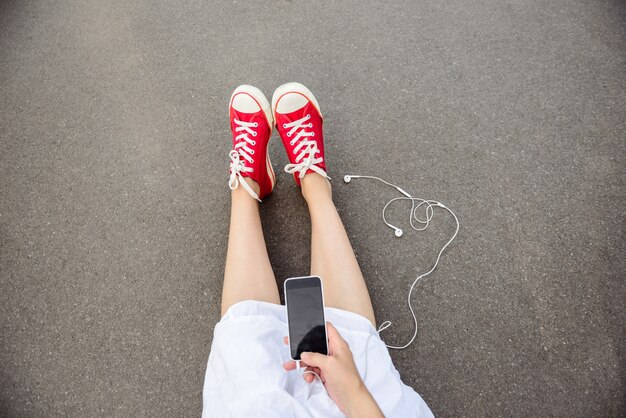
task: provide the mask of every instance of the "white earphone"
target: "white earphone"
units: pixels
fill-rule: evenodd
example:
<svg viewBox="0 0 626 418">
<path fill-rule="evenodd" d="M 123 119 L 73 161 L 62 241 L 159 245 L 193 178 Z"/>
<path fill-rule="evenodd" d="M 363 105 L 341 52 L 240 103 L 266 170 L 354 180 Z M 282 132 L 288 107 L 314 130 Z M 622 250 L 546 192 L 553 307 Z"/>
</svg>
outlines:
<svg viewBox="0 0 626 418">
<path fill-rule="evenodd" d="M 414 288 L 418 281 L 427 276 L 434 271 L 438 264 L 443 251 L 449 246 L 456 237 L 459 231 L 460 224 L 458 219 L 454 212 L 446 206 L 437 201 L 413 197 L 407 192 L 401 188 L 382 179 L 374 176 L 356 175 L 344 175 L 344 183 L 350 183 L 352 179 L 360 178 L 377 180 L 389 186 L 394 188 L 403 195 L 389 200 L 383 208 L 382 215 L 384 223 L 394 231 L 395 236 L 399 238 L 403 236 L 403 230 L 389 223 L 385 216 L 387 208 L 393 203 L 400 200 L 410 200 L 412 205 L 409 217 L 410 226 L 417 231 L 423 231 L 428 227 L 434 215 L 434 208 L 439 207 L 445 209 L 454 217 L 456 224 L 456 228 L 454 234 L 441 249 L 438 254 L 435 263 L 427 272 L 420 275 L 413 281 L 409 289 L 407 301 L 409 308 L 414 320 L 414 332 L 412 337 L 406 345 L 399 346 L 385 345 L 392 349 L 403 349 L 409 346 L 415 339 L 417 335 L 417 319 L 411 303 L 411 295 Z M 391 321 L 384 321 L 378 329 L 378 334 L 391 325 Z M 417 211 L 423 205 L 425 209 L 425 218 L 421 219 L 417 216 Z M 421 227 L 415 226 L 414 221 L 422 225 Z"/>
</svg>

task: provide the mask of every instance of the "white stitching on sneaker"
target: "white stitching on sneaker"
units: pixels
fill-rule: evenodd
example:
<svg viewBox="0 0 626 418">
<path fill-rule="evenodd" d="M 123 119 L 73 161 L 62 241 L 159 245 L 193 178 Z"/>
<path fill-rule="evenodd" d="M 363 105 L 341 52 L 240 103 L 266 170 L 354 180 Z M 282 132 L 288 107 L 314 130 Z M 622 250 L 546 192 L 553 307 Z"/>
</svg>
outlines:
<svg viewBox="0 0 626 418">
<path fill-rule="evenodd" d="M 293 154 L 300 152 L 295 158 L 296 164 L 287 164 L 284 170 L 288 173 L 293 174 L 297 172 L 300 179 L 303 178 L 309 169 L 321 175 L 326 178 L 330 179 L 325 171 L 316 165 L 323 162 L 323 157 L 315 155 L 321 152 L 317 147 L 317 142 L 306 139 L 309 137 L 315 137 L 315 132 L 306 132 L 305 127 L 312 127 L 312 123 L 303 123 L 311 118 L 309 113 L 306 116 L 298 120 L 288 123 L 283 124 L 283 129 L 291 128 L 287 134 L 289 138 L 296 132 L 295 136 L 290 142 L 291 146 L 298 141 L 300 141 L 293 150 Z"/>
</svg>

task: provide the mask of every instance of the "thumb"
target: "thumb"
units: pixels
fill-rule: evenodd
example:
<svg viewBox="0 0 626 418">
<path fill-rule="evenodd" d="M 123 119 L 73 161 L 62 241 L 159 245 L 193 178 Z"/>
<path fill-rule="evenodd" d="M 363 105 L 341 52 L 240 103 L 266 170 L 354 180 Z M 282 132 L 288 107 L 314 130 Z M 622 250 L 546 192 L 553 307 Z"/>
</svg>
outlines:
<svg viewBox="0 0 626 418">
<path fill-rule="evenodd" d="M 308 366 L 317 367 L 323 369 L 325 365 L 327 360 L 327 356 L 319 353 L 306 352 L 301 353 L 301 358 Z"/>
<path fill-rule="evenodd" d="M 328 342 L 329 346 L 330 354 L 334 356 L 343 351 L 343 350 L 347 345 L 346 341 L 342 338 L 338 330 L 329 322 L 326 322 L 327 326 Z"/>
</svg>

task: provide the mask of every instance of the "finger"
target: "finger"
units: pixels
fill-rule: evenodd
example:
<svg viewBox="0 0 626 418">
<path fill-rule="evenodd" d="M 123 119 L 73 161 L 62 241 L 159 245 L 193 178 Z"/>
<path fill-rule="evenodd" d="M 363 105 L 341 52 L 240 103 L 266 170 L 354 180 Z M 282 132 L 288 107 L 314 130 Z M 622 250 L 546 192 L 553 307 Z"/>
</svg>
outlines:
<svg viewBox="0 0 626 418">
<path fill-rule="evenodd" d="M 320 374 L 316 372 L 314 368 L 310 367 L 307 367 L 304 373 L 305 379 L 306 381 L 310 383 L 314 380 L 315 380 L 316 374 L 318 375 Z"/>
<path fill-rule="evenodd" d="M 289 343 L 288 336 L 284 336 L 283 340 L 284 342 L 284 344 L 289 345 Z"/>
<path fill-rule="evenodd" d="M 334 326 L 331 322 L 326 322 L 327 331 L 329 340 L 332 339 L 342 341 L 344 341 L 337 329 Z"/>
<path fill-rule="evenodd" d="M 327 356 L 319 353 L 307 352 L 301 353 L 301 358 L 305 361 L 307 365 L 323 369 L 325 365 L 327 360 Z"/>
<path fill-rule="evenodd" d="M 337 329 L 329 322 L 326 322 L 327 329 L 329 349 L 333 355 L 338 351 L 340 351 L 346 347 L 347 347 L 347 343 L 341 336 Z"/>
<path fill-rule="evenodd" d="M 287 371 L 295 370 L 297 366 L 296 362 L 292 360 L 289 360 L 282 365 L 283 368 Z M 301 361 L 300 363 L 300 367 L 308 367 L 308 366 L 305 362 Z"/>
<path fill-rule="evenodd" d="M 287 361 L 281 366 L 287 371 L 295 370 L 296 366 L 296 365 L 295 361 Z"/>
<path fill-rule="evenodd" d="M 313 376 L 317 378 L 323 383 L 325 383 L 325 379 L 324 379 L 322 370 L 316 367 L 309 367 L 307 370 L 311 372 L 312 372 L 311 374 Z M 312 374 L 313 373 L 315 373 L 316 374 Z"/>
<path fill-rule="evenodd" d="M 325 377 L 323 373 L 320 369 L 317 369 L 315 370 L 318 375 L 321 382 L 325 384 L 326 382 Z"/>
</svg>

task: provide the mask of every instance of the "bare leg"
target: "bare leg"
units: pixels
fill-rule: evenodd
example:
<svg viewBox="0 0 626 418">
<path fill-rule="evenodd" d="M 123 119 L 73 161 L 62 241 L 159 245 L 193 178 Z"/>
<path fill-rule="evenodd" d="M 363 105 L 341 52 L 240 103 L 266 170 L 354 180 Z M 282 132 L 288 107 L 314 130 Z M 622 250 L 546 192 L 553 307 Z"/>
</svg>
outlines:
<svg viewBox="0 0 626 418">
<path fill-rule="evenodd" d="M 302 180 L 302 192 L 309 207 L 312 225 L 311 264 L 311 274 L 320 276 L 323 280 L 325 301 L 328 306 L 339 308 L 363 315 L 375 326 L 375 318 L 369 294 L 362 274 L 346 232 L 332 200 L 332 194 L 329 182 L 318 174 L 309 173 Z"/>
<path fill-rule="evenodd" d="M 222 317 L 229 307 L 235 303 L 246 300 L 259 300 L 279 304 L 280 300 L 275 277 L 271 267 L 264 239 L 260 217 L 258 203 L 240 186 L 232 192 L 231 220 L 223 286 L 221 311 Z M 257 194 L 259 192 L 259 188 L 255 181 L 245 178 Z"/>
</svg>

